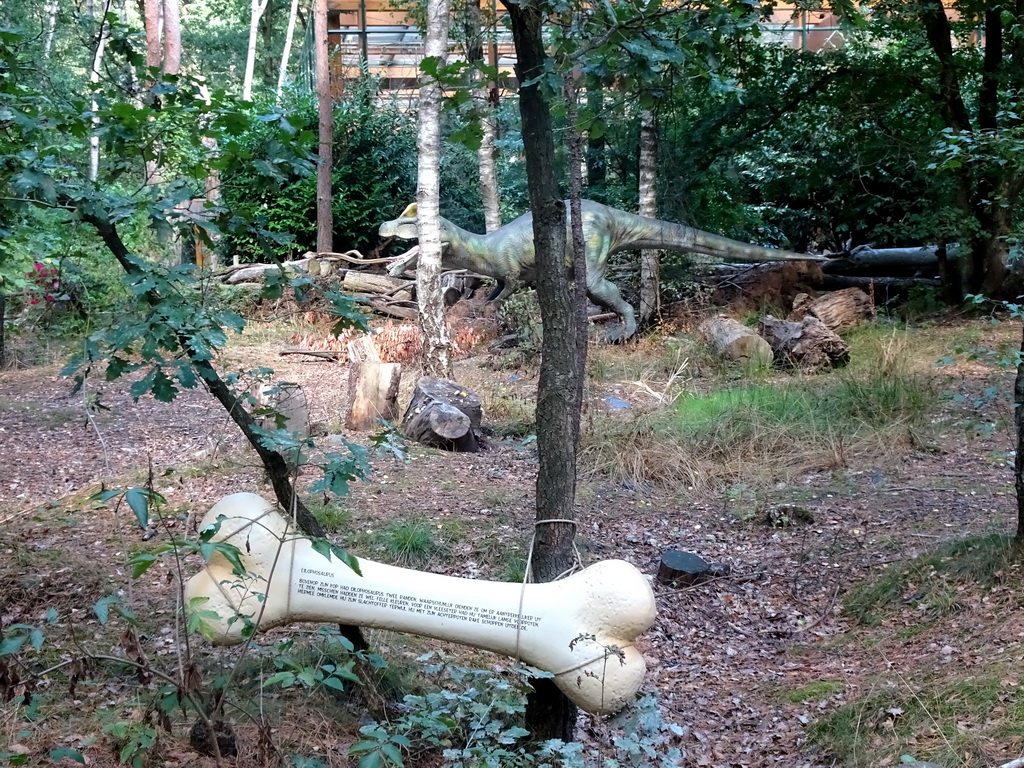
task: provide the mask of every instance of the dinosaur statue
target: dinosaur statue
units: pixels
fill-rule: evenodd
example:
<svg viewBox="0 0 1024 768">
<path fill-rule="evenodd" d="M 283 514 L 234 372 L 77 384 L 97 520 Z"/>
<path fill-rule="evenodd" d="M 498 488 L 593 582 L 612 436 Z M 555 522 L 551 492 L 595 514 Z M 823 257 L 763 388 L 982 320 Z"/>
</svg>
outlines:
<svg viewBox="0 0 1024 768">
<path fill-rule="evenodd" d="M 634 308 L 622 298 L 618 287 L 606 277 L 609 255 L 623 251 L 648 249 L 690 251 L 726 260 L 750 262 L 803 260 L 824 261 L 823 257 L 801 254 L 743 243 L 679 224 L 634 215 L 593 201 L 582 200 L 583 232 L 586 246 L 587 290 L 590 300 L 622 317 L 624 325 L 621 339 L 631 337 L 636 331 Z M 499 287 L 487 298 L 500 301 L 526 284 L 534 284 L 536 279 L 532 213 L 528 213 L 486 235 L 470 233 L 441 217 L 442 265 L 443 269 L 463 269 L 496 279 Z M 417 207 L 415 203 L 406 208 L 398 218 L 384 223 L 379 228 L 379 236 L 417 239 Z M 391 266 L 388 274 L 397 275 L 415 266 L 419 255 L 415 253 Z M 567 214 L 567 267 L 571 260 L 571 225 Z"/>
</svg>

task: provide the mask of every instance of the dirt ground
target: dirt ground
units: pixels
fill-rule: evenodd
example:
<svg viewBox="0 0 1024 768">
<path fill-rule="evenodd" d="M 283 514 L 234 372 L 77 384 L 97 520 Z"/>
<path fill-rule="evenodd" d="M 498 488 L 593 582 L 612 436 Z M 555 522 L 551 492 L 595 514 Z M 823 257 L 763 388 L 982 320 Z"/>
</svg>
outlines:
<svg viewBox="0 0 1024 768">
<path fill-rule="evenodd" d="M 1020 654 L 1019 635 L 994 652 L 977 632 L 980 613 L 961 624 L 940 624 L 903 642 L 899 657 L 871 642 L 857 642 L 858 630 L 841 612 L 841 597 L 852 584 L 887 565 L 968 533 L 1013 533 L 1015 524 L 1010 426 L 1012 375 L 965 361 L 942 369 L 945 390 L 966 400 L 945 399 L 949 425 L 925 446 L 904 449 L 898 459 L 854 457 L 839 469 L 807 471 L 780 483 L 747 511 L 733 493 L 611 482 L 602 476 L 584 478 L 578 496 L 583 562 L 621 557 L 653 576 L 664 551 L 678 547 L 729 566 L 730 575 L 682 590 L 654 583 L 658 607 L 657 624 L 638 642 L 649 667 L 643 690 L 659 695 L 665 719 L 684 730 L 677 740 L 687 766 L 823 768 L 834 763 L 806 746 L 807 729 L 816 719 L 888 676 L 895 682 L 906 669 L 968 665 L 978 653 Z M 101 485 L 142 484 L 150 468 L 171 509 L 202 515 L 218 498 L 236 491 L 268 492 L 260 470 L 217 404 L 203 391 L 184 392 L 171 406 L 145 398 L 134 404 L 124 383 L 93 380 L 76 396 L 54 366 L 0 372 L 0 574 L 4 574 L 3 625 L 40 622 L 47 604 L 75 610 L 87 635 L 94 626 L 88 608 L 101 595 L 124 589 L 137 606 L 169 620 L 175 604 L 159 567 L 131 587 L 124 556 L 141 546 L 143 535 L 126 509 L 93 509 L 84 499 Z M 371 482 L 356 484 L 350 497 L 341 500 L 352 534 L 369 533 L 395 518 L 423 518 L 453 534 L 448 554 L 425 568 L 471 578 L 502 578 L 495 553 L 504 548 L 524 553 L 532 527 L 536 457 L 533 443 L 494 437 L 489 451 L 453 455 L 414 447 L 410 463 L 377 457 Z M 275 355 L 282 339 L 231 346 L 220 368 L 274 366 L 280 379 L 301 383 L 309 398 L 312 420 L 322 433 L 342 430 L 349 375 L 345 364 Z M 488 370 L 478 354 L 458 363 L 458 377 L 487 398 L 530 402 L 536 386 L 536 371 Z M 90 734 L 62 732 L 60 723 L 37 722 L 20 734 L 6 715 L 7 739 L 43 741 L 48 728 L 67 744 Z M 603 409 L 608 394 L 638 403 L 640 396 L 621 381 L 591 383 L 587 408 Z M 968 413 L 999 425 L 992 435 L 963 428 Z M 788 695 L 824 680 L 841 682 L 815 698 Z M 1012 759 L 1019 744 L 990 744 L 993 763 Z M 174 766 L 195 760 L 182 736 Z M 166 627 L 151 639 L 162 654 L 171 643 Z M 595 739 L 595 723 L 582 717 L 580 739 Z M 406 370 L 403 387 L 410 387 L 416 373 Z M 984 398 L 987 387 L 997 387 L 996 397 Z M 494 540 L 491 550 L 481 549 L 482 539 Z"/>
</svg>

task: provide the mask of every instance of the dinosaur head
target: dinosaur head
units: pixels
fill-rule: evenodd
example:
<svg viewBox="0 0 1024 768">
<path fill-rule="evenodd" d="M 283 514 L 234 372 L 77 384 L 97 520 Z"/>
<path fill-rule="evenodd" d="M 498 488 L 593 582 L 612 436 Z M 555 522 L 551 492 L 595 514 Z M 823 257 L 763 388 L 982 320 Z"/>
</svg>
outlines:
<svg viewBox="0 0 1024 768">
<path fill-rule="evenodd" d="M 379 228 L 379 235 L 382 237 L 396 237 L 402 239 L 410 240 L 417 239 L 418 235 L 417 230 L 417 203 L 412 203 L 402 212 L 398 218 L 381 224 Z"/>
</svg>

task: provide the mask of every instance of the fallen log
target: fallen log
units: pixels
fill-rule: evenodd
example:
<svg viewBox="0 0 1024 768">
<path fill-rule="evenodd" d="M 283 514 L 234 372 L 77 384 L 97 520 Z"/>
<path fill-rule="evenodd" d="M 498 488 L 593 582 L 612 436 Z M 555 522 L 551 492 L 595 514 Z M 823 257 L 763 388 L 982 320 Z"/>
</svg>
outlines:
<svg viewBox="0 0 1024 768">
<path fill-rule="evenodd" d="M 325 359 L 334 362 L 340 361 L 342 357 L 340 353 L 331 351 L 319 350 L 310 350 L 298 348 L 283 349 L 278 352 L 279 356 L 294 355 L 305 355 Z"/>
<path fill-rule="evenodd" d="M 770 345 L 777 360 L 785 362 L 795 367 L 811 371 L 822 371 L 840 367 L 849 362 L 850 350 L 844 341 L 815 317 L 808 315 L 798 322 L 777 319 L 767 314 L 760 322 L 759 327 L 762 336 Z"/>
<path fill-rule="evenodd" d="M 856 326 L 874 312 L 874 305 L 870 296 L 860 289 L 854 287 L 824 294 L 814 299 L 806 294 L 799 294 L 794 300 L 793 309 L 788 320 L 797 321 L 808 315 L 818 318 L 831 330 L 838 333 Z"/>
<path fill-rule="evenodd" d="M 755 367 L 767 367 L 772 364 L 774 357 L 772 347 L 755 331 L 724 315 L 716 315 L 702 323 L 699 330 L 707 342 L 717 353 L 730 360 L 742 361 Z"/>
<path fill-rule="evenodd" d="M 387 295 L 402 301 L 410 301 L 413 297 L 414 282 L 390 276 L 352 270 L 348 270 L 341 285 L 345 291 L 352 294 L 365 293 L 380 295 Z"/>
<path fill-rule="evenodd" d="M 418 382 L 403 419 L 401 431 L 406 438 L 426 445 L 454 451 L 475 452 L 480 449 L 478 435 L 482 419 L 482 406 L 479 396 L 451 380 L 423 377 Z"/>
<path fill-rule="evenodd" d="M 397 301 L 389 299 L 385 297 L 371 297 L 363 295 L 368 305 L 373 311 L 399 319 L 413 321 L 418 320 L 419 316 L 418 308 L 414 303 L 406 301 Z"/>
<path fill-rule="evenodd" d="M 908 275 L 933 276 L 937 274 L 939 269 L 938 246 L 922 246 L 876 249 L 869 245 L 862 245 L 853 249 L 847 254 L 830 260 L 822 265 L 822 270 L 827 274 L 858 274 L 863 275 L 878 274 L 888 276 Z M 960 248 L 957 244 L 951 244 L 947 247 L 947 259 L 954 260 L 958 257 Z"/>
</svg>

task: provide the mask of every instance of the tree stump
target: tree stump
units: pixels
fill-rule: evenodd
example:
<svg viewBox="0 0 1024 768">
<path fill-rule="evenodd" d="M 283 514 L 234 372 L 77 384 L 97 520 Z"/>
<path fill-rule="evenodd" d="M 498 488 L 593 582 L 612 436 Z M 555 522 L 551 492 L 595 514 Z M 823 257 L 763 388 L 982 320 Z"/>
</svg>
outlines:
<svg viewBox="0 0 1024 768">
<path fill-rule="evenodd" d="M 831 330 L 838 334 L 857 325 L 874 312 L 873 303 L 869 295 L 859 288 L 852 287 L 827 293 L 813 299 L 806 294 L 800 294 L 794 299 L 793 310 L 789 317 L 790 321 L 799 321 L 808 315 L 818 318 Z"/>
<path fill-rule="evenodd" d="M 482 405 L 479 397 L 456 382 L 450 380 L 424 377 L 419 380 L 403 419 L 402 432 L 406 438 L 426 445 L 454 451 L 476 452 L 480 446 L 477 438 L 482 420 Z"/>
<path fill-rule="evenodd" d="M 350 401 L 346 423 L 346 428 L 357 431 L 366 431 L 375 427 L 379 418 L 391 424 L 398 416 L 398 394 L 401 376 L 401 363 L 382 363 L 370 335 L 364 335 L 349 343 L 348 348 L 350 367 Z"/>
<path fill-rule="evenodd" d="M 662 583 L 678 587 L 691 586 L 709 574 L 710 564 L 698 555 L 685 551 L 672 549 L 665 552 L 662 557 L 657 576 L 657 580 Z"/>
<path fill-rule="evenodd" d="M 270 383 L 260 386 L 258 400 L 262 409 L 275 411 L 260 418 L 261 426 L 265 429 L 272 430 L 283 428 L 294 434 L 300 439 L 304 439 L 310 435 L 310 424 L 307 400 L 302 388 L 298 384 L 284 382 L 276 384 Z"/>
<path fill-rule="evenodd" d="M 774 354 L 771 346 L 753 330 L 732 319 L 721 314 L 707 319 L 700 327 L 700 332 L 711 347 L 718 353 L 730 360 L 742 361 L 754 367 L 769 367 L 773 362 Z"/>
<path fill-rule="evenodd" d="M 850 350 L 847 344 L 817 318 L 809 315 L 800 322 L 782 320 L 766 315 L 760 322 L 761 335 L 767 340 L 778 359 L 785 361 L 792 366 L 811 371 L 821 371 L 841 367 L 849 362 Z"/>
</svg>

